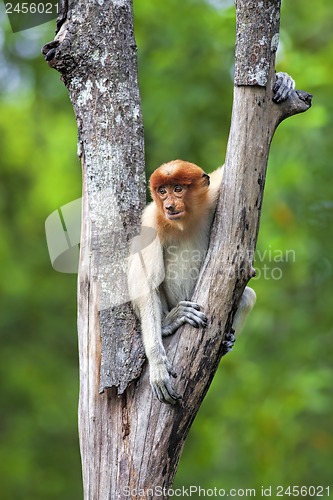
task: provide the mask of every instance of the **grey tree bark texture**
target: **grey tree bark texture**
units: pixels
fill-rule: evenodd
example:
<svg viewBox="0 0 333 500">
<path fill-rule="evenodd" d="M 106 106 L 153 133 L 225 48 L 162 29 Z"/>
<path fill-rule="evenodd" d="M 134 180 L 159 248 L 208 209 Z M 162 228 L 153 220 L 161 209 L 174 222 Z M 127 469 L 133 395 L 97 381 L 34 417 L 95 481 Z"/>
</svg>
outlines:
<svg viewBox="0 0 333 500">
<path fill-rule="evenodd" d="M 272 102 L 275 54 L 278 42 L 280 11 L 280 0 L 236 0 L 237 30 L 235 85 L 232 118 L 221 194 L 212 230 L 210 247 L 192 299 L 202 305 L 209 319 L 209 327 L 198 331 L 185 326 L 166 341 L 167 354 L 178 374 L 175 387 L 183 396 L 182 402 L 174 406 L 165 405 L 153 398 L 146 364 L 140 376 L 144 359 L 138 326 L 127 300 L 126 291 L 121 286 L 124 271 L 121 265 L 130 239 L 138 228 L 140 214 L 144 204 L 144 173 L 143 131 L 137 77 L 137 69 L 131 0 L 77 0 L 68 7 L 67 1 L 58 22 L 59 30 L 54 40 L 42 48 L 48 64 L 59 71 L 68 90 L 75 111 L 79 132 L 78 141 L 83 173 L 83 208 L 80 264 L 78 286 L 78 321 L 80 373 L 79 428 L 85 500 L 111 500 L 129 498 L 168 498 L 167 489 L 171 487 L 185 439 L 220 361 L 224 332 L 229 331 L 238 301 L 247 282 L 253 275 L 252 265 L 258 230 L 270 143 L 276 127 L 285 118 L 310 108 L 311 95 L 295 90 L 286 102 L 278 105 Z M 163 497 L 152 494 L 156 487 L 165 488 Z"/>
</svg>

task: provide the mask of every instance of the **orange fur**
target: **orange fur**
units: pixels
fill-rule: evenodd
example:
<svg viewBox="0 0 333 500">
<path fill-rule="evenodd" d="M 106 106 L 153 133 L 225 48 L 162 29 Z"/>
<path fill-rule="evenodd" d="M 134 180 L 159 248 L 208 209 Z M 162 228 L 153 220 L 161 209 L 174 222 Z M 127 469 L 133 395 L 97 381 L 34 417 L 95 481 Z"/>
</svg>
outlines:
<svg viewBox="0 0 333 500">
<path fill-rule="evenodd" d="M 170 180 L 172 180 L 171 184 L 178 184 L 187 186 L 191 185 L 195 186 L 200 185 L 205 185 L 205 172 L 198 166 L 192 163 L 181 160 L 175 160 L 162 165 L 154 171 L 150 178 L 150 188 L 153 197 L 156 189 L 161 186 L 170 184 Z"/>
</svg>

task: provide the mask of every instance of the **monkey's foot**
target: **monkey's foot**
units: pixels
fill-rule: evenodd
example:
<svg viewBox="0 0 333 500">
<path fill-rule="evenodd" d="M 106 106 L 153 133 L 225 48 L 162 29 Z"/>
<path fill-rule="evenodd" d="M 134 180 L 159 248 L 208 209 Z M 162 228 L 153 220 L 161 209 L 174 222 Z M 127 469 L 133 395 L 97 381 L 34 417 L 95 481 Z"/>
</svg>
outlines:
<svg viewBox="0 0 333 500">
<path fill-rule="evenodd" d="M 231 328 L 230 332 L 226 333 L 224 339 L 222 343 L 222 356 L 226 355 L 229 352 L 233 349 L 234 344 L 236 340 L 235 334 L 235 330 Z"/>
<path fill-rule="evenodd" d="M 174 405 L 182 398 L 174 389 L 171 380 L 170 375 L 176 379 L 177 375 L 172 366 L 168 361 L 166 361 L 161 363 L 157 363 L 150 367 L 150 382 L 153 392 L 159 401 L 166 404 L 170 404 Z"/>
</svg>

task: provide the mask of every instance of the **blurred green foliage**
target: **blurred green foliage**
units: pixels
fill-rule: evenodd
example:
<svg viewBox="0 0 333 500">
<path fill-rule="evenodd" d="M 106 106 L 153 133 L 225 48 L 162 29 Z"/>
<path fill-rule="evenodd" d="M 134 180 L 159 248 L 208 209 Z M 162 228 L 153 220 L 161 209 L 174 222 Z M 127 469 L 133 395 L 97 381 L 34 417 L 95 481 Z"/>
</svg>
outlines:
<svg viewBox="0 0 333 500">
<path fill-rule="evenodd" d="M 198 485 L 204 488 L 246 488 L 276 485 L 332 485 L 333 441 L 333 404 L 332 265 L 333 243 L 332 233 L 333 195 L 330 166 L 332 156 L 333 15 L 330 0 L 307 1 L 283 2 L 280 48 L 276 68 L 293 74 L 299 88 L 315 94 L 313 108 L 305 114 L 290 118 L 278 128 L 271 149 L 256 262 L 258 277 L 252 282 L 258 296 L 257 305 L 233 351 L 223 361 L 187 439 L 175 483 L 176 487 Z M 5 500 L 78 500 L 82 498 L 81 475 L 77 431 L 78 365 L 76 330 L 76 276 L 55 273 L 50 266 L 44 234 L 44 219 L 61 205 L 80 197 L 80 168 L 76 155 L 76 126 L 71 105 L 57 73 L 49 69 L 40 55 L 40 47 L 53 38 L 53 23 L 12 35 L 2 5 L 0 12 L 0 257 L 2 276 L 0 283 L 1 374 L 0 415 L 0 499 Z M 150 171 L 163 162 L 175 158 L 188 159 L 209 170 L 223 162 L 230 122 L 235 25 L 234 10 L 226 0 L 169 0 L 162 2 L 143 0 L 134 3 L 145 130 L 147 167 Z"/>
</svg>

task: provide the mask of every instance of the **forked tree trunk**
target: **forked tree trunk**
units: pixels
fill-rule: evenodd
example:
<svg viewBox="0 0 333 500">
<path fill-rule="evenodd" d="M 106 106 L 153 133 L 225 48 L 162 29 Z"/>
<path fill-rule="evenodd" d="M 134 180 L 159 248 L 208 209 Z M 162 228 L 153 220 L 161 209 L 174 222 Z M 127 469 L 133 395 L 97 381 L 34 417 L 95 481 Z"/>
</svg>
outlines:
<svg viewBox="0 0 333 500">
<path fill-rule="evenodd" d="M 256 243 L 270 142 L 278 124 L 286 117 L 306 110 L 311 105 L 308 94 L 295 91 L 287 101 L 279 105 L 273 103 L 274 62 L 279 30 L 280 0 L 236 0 L 237 24 L 236 72 L 232 120 L 223 183 L 208 254 L 193 298 L 202 304 L 209 319 L 209 327 L 198 332 L 186 326 L 166 341 L 168 356 L 178 374 L 176 388 L 183 396 L 182 402 L 175 406 L 165 405 L 153 398 L 149 384 L 147 365 L 139 377 L 143 361 L 142 346 L 126 292 L 121 285 L 125 280 L 121 263 L 125 260 L 128 241 L 137 229 L 144 196 L 143 163 L 143 136 L 137 78 L 131 0 L 77 0 L 63 13 L 62 26 L 54 41 L 44 47 L 43 51 L 50 65 L 60 71 L 75 110 L 79 133 L 79 149 L 83 170 L 83 212 L 79 282 L 79 315 L 80 383 L 79 428 L 83 472 L 84 496 L 85 500 L 111 500 L 129 498 L 168 498 L 167 490 L 172 484 L 185 439 L 219 363 L 224 332 L 229 330 L 239 297 L 252 274 L 252 261 Z M 164 489 L 162 497 L 157 487 Z"/>
</svg>

